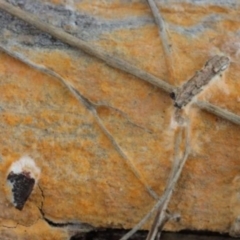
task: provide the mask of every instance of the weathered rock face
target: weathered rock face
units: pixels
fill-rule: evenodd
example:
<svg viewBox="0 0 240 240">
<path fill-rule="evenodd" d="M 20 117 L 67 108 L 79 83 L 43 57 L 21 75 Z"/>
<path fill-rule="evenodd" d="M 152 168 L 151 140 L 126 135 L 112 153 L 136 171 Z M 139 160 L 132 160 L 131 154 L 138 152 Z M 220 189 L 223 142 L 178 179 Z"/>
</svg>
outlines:
<svg viewBox="0 0 240 240">
<path fill-rule="evenodd" d="M 83 97 L 92 103 L 89 108 L 75 97 L 58 79 L 38 71 L 4 53 L 0 53 L 0 124 L 1 128 L 0 149 L 0 220 L 0 239 L 53 239 L 69 239 L 72 234 L 86 227 L 85 223 L 98 227 L 132 228 L 151 208 L 156 201 L 148 192 L 159 196 L 163 193 L 173 162 L 176 130 L 171 124 L 174 110 L 173 103 L 168 94 L 149 84 L 131 75 L 107 66 L 104 62 L 88 55 L 42 32 L 1 10 L 0 15 L 0 45 L 27 61 L 55 71 Z M 54 0 L 50 1 L 30 0 L 17 1 L 9 0 L 12 4 L 36 15 L 44 22 L 60 28 L 67 32 L 108 53 L 126 60 L 130 63 L 175 86 L 181 85 L 203 66 L 207 59 L 216 54 L 225 55 L 231 58 L 230 67 L 197 98 L 206 101 L 240 115 L 239 94 L 239 19 L 240 3 L 233 1 L 156 1 L 164 18 L 170 39 L 171 55 L 166 58 L 158 30 L 146 1 L 73 1 Z M 235 221 L 240 214 L 239 184 L 240 127 L 209 113 L 192 106 L 186 113 L 190 122 L 190 154 L 170 203 L 169 210 L 182 214 L 180 222 L 167 224 L 165 229 L 173 231 L 184 229 L 229 232 L 231 224 L 235 224 L 232 230 L 236 236 L 239 227 Z M 40 177 L 22 211 L 15 209 L 11 202 L 11 192 L 7 183 L 10 165 L 24 155 L 30 155 L 41 170 Z M 144 227 L 149 228 L 151 221 Z"/>
</svg>

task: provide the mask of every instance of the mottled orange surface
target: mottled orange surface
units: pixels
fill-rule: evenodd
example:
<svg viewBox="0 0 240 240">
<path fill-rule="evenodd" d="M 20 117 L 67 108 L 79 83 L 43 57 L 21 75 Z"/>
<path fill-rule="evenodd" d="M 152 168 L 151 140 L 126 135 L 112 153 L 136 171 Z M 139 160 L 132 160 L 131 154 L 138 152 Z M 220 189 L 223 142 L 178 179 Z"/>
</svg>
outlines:
<svg viewBox="0 0 240 240">
<path fill-rule="evenodd" d="M 9 226 L 1 225 L 0 230 L 2 239 L 27 239 L 46 240 L 64 240 L 69 239 L 69 236 L 67 231 L 63 229 L 48 227 L 50 226 L 44 221 L 40 219 L 30 226 L 32 227 L 26 226 L 24 226 L 20 224 L 13 226 Z"/>
<path fill-rule="evenodd" d="M 40 207 L 48 219 L 57 223 L 76 222 L 86 222 L 97 227 L 132 228 L 151 208 L 156 201 L 147 191 L 143 184 L 151 187 L 159 197 L 164 190 L 174 157 L 174 142 L 176 131 L 171 124 L 174 109 L 172 101 L 167 94 L 153 86 L 131 75 L 109 67 L 104 63 L 75 49 L 47 49 L 22 47 L 16 44 L 10 48 L 33 62 L 53 69 L 84 96 L 96 105 L 96 112 L 105 128 L 105 133 L 94 115 L 82 103 L 77 100 L 59 80 L 33 69 L 3 53 L 0 54 L 0 125 L 1 129 L 0 148 L 0 202 L 1 234 L 17 236 L 21 239 L 68 239 L 69 235 L 66 230 L 50 227 L 42 219 Z M 170 2 L 162 7 L 159 0 L 158 5 L 162 12 L 167 25 L 171 48 L 171 67 L 166 67 L 165 56 L 157 28 L 153 21 L 134 28 L 120 28 L 106 32 L 87 42 L 127 61 L 136 66 L 176 86 L 180 86 L 205 64 L 206 60 L 216 54 L 225 55 L 231 58 L 230 68 L 220 76 L 200 95 L 199 99 L 208 101 L 238 114 L 240 113 L 239 80 L 239 35 L 240 25 L 235 17 L 239 12 L 239 7 L 198 5 Z M 191 106 L 187 113 L 190 123 L 190 154 L 169 206 L 170 211 L 181 213 L 181 222 L 167 224 L 165 229 L 175 231 L 183 229 L 228 232 L 231 224 L 240 213 L 239 202 L 239 182 L 240 130 L 238 126 Z M 15 209 L 9 202 L 9 190 L 5 183 L 9 166 L 20 157 L 27 154 L 34 158 L 41 171 L 40 179 L 30 198 L 21 212 Z M 131 16 L 152 18 L 148 5 L 142 1 L 94 1 L 71 1 L 76 10 L 107 20 L 115 19 L 123 20 Z M 107 136 L 108 131 L 126 156 L 125 160 Z M 65 1 L 46 1 L 58 5 L 65 4 Z M 131 167 L 139 173 L 139 179 L 134 175 Z M 217 20 L 211 20 L 211 16 L 218 16 Z M 149 228 L 150 222 L 143 227 Z M 13 231 L 7 227 L 14 227 Z"/>
</svg>

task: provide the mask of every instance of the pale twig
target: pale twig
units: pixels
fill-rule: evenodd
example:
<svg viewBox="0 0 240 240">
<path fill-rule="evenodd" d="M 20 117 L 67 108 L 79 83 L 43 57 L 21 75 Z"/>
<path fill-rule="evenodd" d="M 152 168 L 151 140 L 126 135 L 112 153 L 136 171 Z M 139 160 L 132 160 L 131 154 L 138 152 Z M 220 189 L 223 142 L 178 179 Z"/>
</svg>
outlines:
<svg viewBox="0 0 240 240">
<path fill-rule="evenodd" d="M 163 225 L 163 221 L 166 220 L 166 216 L 165 211 L 167 210 L 166 207 L 167 206 L 166 203 L 168 203 L 169 197 L 164 201 L 164 202 L 158 209 L 152 225 L 150 230 L 148 233 L 146 240 L 153 240 L 155 239 L 155 235 L 158 233 L 160 226 L 160 221 Z M 171 172 L 169 175 L 168 181 L 167 185 L 171 182 L 179 166 L 179 154 L 180 146 L 182 138 L 182 131 L 178 131 L 178 133 L 175 139 L 174 156 L 174 158 Z"/>
<path fill-rule="evenodd" d="M 177 168 L 176 170 L 175 168 L 175 173 L 174 175 L 169 182 L 162 196 L 158 201 L 153 207 L 136 226 L 132 229 L 125 235 L 119 240 L 125 240 L 129 239 L 132 235 L 142 227 L 152 215 L 154 212 L 162 207 L 164 203 L 169 200 L 171 196 L 177 182 L 181 174 L 183 168 L 188 157 L 190 151 L 189 142 L 188 144 L 189 130 L 189 124 L 187 124 L 186 131 L 186 143 L 184 155 Z"/>
<path fill-rule="evenodd" d="M 11 50 L 0 44 L 0 50 L 5 53 L 14 58 L 24 63 L 34 69 L 38 70 L 38 71 L 53 77 L 62 83 L 75 97 L 83 103 L 85 107 L 90 108 L 91 108 L 91 104 L 90 103 L 89 104 L 87 99 L 79 98 L 79 96 L 71 85 L 64 80 L 61 76 L 54 71 L 45 67 L 46 66 L 39 65 L 27 59 L 26 57 L 19 53 Z"/>
<path fill-rule="evenodd" d="M 181 142 L 179 142 L 179 138 L 183 139 L 183 132 L 185 129 L 185 151 L 183 157 L 179 159 L 179 155 L 177 160 L 176 158 L 173 162 L 177 161 L 178 165 L 174 163 L 172 170 L 172 174 L 170 174 L 170 179 L 169 184 L 172 182 L 176 175 L 178 176 L 177 179 L 179 178 L 188 156 L 190 151 L 189 142 L 189 130 L 190 132 L 189 120 L 186 120 L 186 127 L 182 127 L 180 128 L 181 132 L 179 132 L 178 137 L 177 135 L 175 146 L 176 144 L 175 150 L 178 155 Z M 173 185 L 173 189 L 169 192 L 167 197 L 162 205 L 158 210 L 155 218 L 146 240 L 155 240 L 157 235 L 159 232 L 160 226 L 164 227 L 163 226 L 166 221 L 166 216 L 167 208 L 175 187 L 175 185 Z M 175 183 L 176 184 L 177 180 Z"/>
<path fill-rule="evenodd" d="M 162 42 L 164 50 L 166 55 L 170 55 L 171 51 L 170 47 L 168 43 L 169 43 L 168 37 L 164 20 L 154 0 L 147 0 L 151 10 L 154 17 L 154 19 L 158 27 L 160 37 L 161 37 Z"/>
<path fill-rule="evenodd" d="M 166 198 L 166 197 L 165 193 L 154 206 L 141 220 L 139 223 L 134 226 L 134 228 L 133 228 L 126 234 L 122 237 L 121 238 L 120 240 L 126 240 L 128 239 L 144 225 L 152 215 L 163 203 Z"/>
<path fill-rule="evenodd" d="M 157 231 L 158 232 L 162 226 L 160 226 L 158 222 L 161 214 L 163 213 L 163 207 L 164 203 L 162 206 L 161 205 L 157 211 L 156 216 L 157 217 L 155 217 L 151 228 L 149 232 L 148 233 L 146 240 L 153 239 L 152 237 L 155 231 Z M 169 220 L 169 216 L 165 213 L 163 215 L 163 219 L 161 219 L 162 221 L 162 225 L 168 221 Z"/>
<path fill-rule="evenodd" d="M 131 124 L 136 127 L 141 129 L 149 133 L 153 133 L 153 131 L 147 128 L 136 123 L 132 121 L 128 115 L 129 114 L 127 114 L 123 111 L 119 109 L 108 104 L 102 103 L 92 103 L 94 104 L 96 108 L 102 107 L 106 107 L 107 109 L 111 109 L 117 112 L 122 116 Z"/>
<path fill-rule="evenodd" d="M 210 113 L 222 118 L 235 124 L 240 125 L 240 116 L 237 115 L 229 111 L 212 104 L 208 102 L 198 101 L 197 102 L 193 104 L 199 107 L 199 108 L 204 110 Z"/>
<path fill-rule="evenodd" d="M 50 24 L 42 22 L 37 16 L 30 13 L 22 10 L 8 3 L 3 0 L 0 0 L 0 9 L 1 9 L 16 17 L 21 19 L 26 22 L 32 25 L 38 29 L 51 35 L 65 43 L 71 46 L 79 49 L 103 61 L 110 66 L 128 73 L 133 75 L 149 83 L 158 87 L 166 92 L 171 93 L 174 89 L 174 87 L 160 79 L 132 65 L 126 61 L 111 55 L 103 50 L 97 49 L 84 41 L 65 32 L 61 29 L 50 25 Z"/>
<path fill-rule="evenodd" d="M 95 49 L 79 39 L 68 34 L 58 28 L 52 27 L 39 21 L 35 16 L 24 11 L 18 9 L 0 0 L 0 8 L 17 17 L 18 17 L 39 29 L 50 34 L 55 37 L 70 45 L 78 48 L 92 55 L 101 59 L 111 66 L 129 73 L 134 75 L 162 89 L 167 92 L 172 92 L 174 89 L 174 87 L 163 81 L 135 67 L 120 59 L 115 58 L 110 56 L 102 50 L 95 50 Z M 207 111 L 230 121 L 236 124 L 240 125 L 240 121 L 238 116 L 234 114 L 208 103 L 197 102 L 196 105 L 203 109 Z M 151 214 L 162 205 L 167 198 L 166 196 L 163 196 L 146 217 L 148 219 Z M 83 97 L 79 99 L 90 111 L 95 110 L 91 104 Z M 71 88 L 71 91 L 75 96 L 76 94 L 75 90 Z M 174 181 L 170 182 L 170 186 L 173 186 Z M 175 176 L 177 176 L 180 170 L 177 170 Z M 166 189 L 167 192 L 171 191 L 171 189 Z M 144 224 L 145 220 L 141 223 Z M 121 239 L 126 239 L 125 237 Z M 140 227 L 142 226 L 140 223 Z"/>
<path fill-rule="evenodd" d="M 165 224 L 169 221 L 179 221 L 181 218 L 179 214 L 170 214 L 167 210 L 164 214 L 164 217 L 162 221 L 161 222 L 161 223 L 158 228 L 158 233 L 156 237 L 157 240 L 159 240 L 160 239 L 162 230 Z"/>
<path fill-rule="evenodd" d="M 205 86 L 207 86 L 214 77 L 220 74 L 225 70 L 227 69 L 230 63 L 230 59 L 229 58 L 225 56 L 215 55 L 215 56 L 209 59 L 206 63 L 203 68 L 198 71 L 186 82 L 178 89 L 178 91 L 172 94 L 175 103 L 174 106 L 181 108 L 185 106 L 191 102 L 195 96 L 196 96 L 203 90 Z"/>
<path fill-rule="evenodd" d="M 161 13 L 156 4 L 154 0 L 147 0 L 153 15 L 155 21 L 158 27 L 158 32 L 162 42 L 163 51 L 165 56 L 165 59 L 168 71 L 168 81 L 170 81 L 170 82 L 175 79 L 174 78 L 173 73 L 174 69 L 171 57 L 171 48 L 169 43 L 170 43 L 168 36 L 167 29 L 163 18 Z"/>
<path fill-rule="evenodd" d="M 157 233 L 156 239 L 160 239 L 161 233 L 164 226 L 171 218 L 170 214 L 169 214 L 166 212 L 160 209 L 157 214 L 156 216 L 158 216 L 158 214 L 161 215 L 162 213 L 161 223 L 159 226 L 158 224 Z M 157 219 L 161 217 L 156 217 L 156 219 Z"/>
<path fill-rule="evenodd" d="M 180 146 L 182 139 L 182 133 L 181 131 L 177 131 L 177 136 L 175 137 L 174 150 L 174 154 L 172 166 L 171 171 L 168 177 L 168 181 L 166 185 L 167 185 L 172 181 L 170 180 L 174 177 L 175 173 L 175 170 L 178 169 L 179 161 L 179 154 Z M 176 112 L 172 113 L 175 114 L 175 113 Z"/>
<path fill-rule="evenodd" d="M 155 199 L 157 200 L 158 199 L 158 195 L 155 193 L 153 189 L 146 184 L 145 185 L 145 180 L 143 180 L 141 175 L 138 172 L 133 164 L 129 159 L 128 157 L 116 141 L 112 135 L 107 129 L 102 122 L 102 121 L 99 117 L 96 111 L 94 111 L 93 114 L 94 114 L 97 121 L 99 125 L 105 134 L 109 138 L 111 142 L 120 154 L 122 157 L 127 163 L 127 164 L 130 168 L 134 174 L 137 178 L 144 186 L 147 190 L 150 195 Z"/>
<path fill-rule="evenodd" d="M 111 134 L 106 128 L 99 117 L 97 113 L 96 108 L 101 105 L 93 103 L 88 99 L 84 96 L 70 84 L 62 77 L 59 74 L 52 70 L 45 67 L 46 66 L 41 66 L 27 59 L 19 53 L 11 51 L 2 45 L 0 43 L 0 50 L 17 59 L 31 67 L 43 73 L 51 76 L 60 81 L 74 96 L 79 101 L 89 110 L 94 117 L 100 127 L 111 142 L 117 151 L 125 161 L 128 166 L 136 177 L 146 189 L 149 194 L 155 199 L 158 199 L 158 197 L 154 190 L 145 183 L 145 181 L 138 172 L 133 164 L 118 144 L 114 138 Z"/>
<path fill-rule="evenodd" d="M 123 71 L 131 74 L 149 83 L 158 87 L 164 91 L 168 93 L 172 92 L 177 88 L 160 79 L 136 67 L 121 59 L 111 56 L 103 50 L 96 49 L 85 42 L 69 34 L 58 28 L 52 26 L 48 24 L 42 22 L 39 18 L 32 14 L 28 12 L 21 10 L 2 0 L 0 0 L 0 9 L 1 9 L 16 17 L 17 17 L 39 29 L 47 33 L 72 46 L 82 50 L 87 53 L 100 59 L 110 66 Z M 211 104 L 206 103 L 204 104 L 197 102 L 196 105 L 205 110 L 211 113 L 221 117 L 236 124 L 240 125 L 240 118 L 236 115 Z"/>
</svg>

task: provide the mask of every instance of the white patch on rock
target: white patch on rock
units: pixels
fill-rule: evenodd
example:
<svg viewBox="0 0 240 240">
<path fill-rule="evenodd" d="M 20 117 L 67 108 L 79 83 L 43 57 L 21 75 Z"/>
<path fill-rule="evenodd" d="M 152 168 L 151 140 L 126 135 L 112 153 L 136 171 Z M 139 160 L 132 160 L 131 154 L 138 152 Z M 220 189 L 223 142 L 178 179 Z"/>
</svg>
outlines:
<svg viewBox="0 0 240 240">
<path fill-rule="evenodd" d="M 19 174 L 25 172 L 25 173 L 29 173 L 30 177 L 35 179 L 35 183 L 37 182 L 40 176 L 41 171 L 39 167 L 38 168 L 35 162 L 31 157 L 27 156 L 23 156 L 17 161 L 13 162 L 11 166 L 10 167 L 9 172 L 14 172 L 12 173 Z"/>
</svg>

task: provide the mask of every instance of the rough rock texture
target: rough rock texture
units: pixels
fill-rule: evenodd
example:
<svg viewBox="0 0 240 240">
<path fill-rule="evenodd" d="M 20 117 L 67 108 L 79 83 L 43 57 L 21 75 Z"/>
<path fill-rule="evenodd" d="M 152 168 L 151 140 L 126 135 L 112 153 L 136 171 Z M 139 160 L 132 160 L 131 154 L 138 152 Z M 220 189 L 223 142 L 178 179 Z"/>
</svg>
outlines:
<svg viewBox="0 0 240 240">
<path fill-rule="evenodd" d="M 40 72 L 9 56 L 0 52 L 0 125 L 1 129 L 0 148 L 0 231 L 1 239 L 67 239 L 85 223 L 98 227 L 132 228 L 148 211 L 156 201 L 147 190 L 148 185 L 159 197 L 163 192 L 171 169 L 174 156 L 174 142 L 176 131 L 171 124 L 174 109 L 172 101 L 168 95 L 154 86 L 126 73 L 107 66 L 104 62 L 73 48 L 2 11 L 0 11 L 0 44 L 27 60 L 54 70 L 86 98 L 95 104 L 96 113 L 77 100 L 69 90 L 57 79 Z M 239 62 L 240 27 L 239 20 L 240 3 L 236 0 L 226 1 L 156 0 L 167 26 L 171 47 L 171 60 L 167 62 L 153 17 L 146 0 L 128 1 L 104 1 L 24 0 L 8 0 L 12 4 L 35 14 L 45 22 L 58 27 L 98 48 L 104 49 L 111 55 L 117 56 L 175 86 L 179 86 L 191 77 L 212 55 L 221 54 L 231 57 L 231 64 L 227 71 L 202 93 L 199 99 L 205 100 L 240 115 L 239 94 L 240 85 L 238 77 L 240 73 Z M 190 121 L 191 151 L 182 175 L 170 203 L 170 210 L 181 214 L 181 222 L 167 224 L 165 229 L 173 231 L 184 229 L 228 232 L 235 220 L 240 214 L 240 202 L 239 198 L 240 184 L 240 146 L 240 127 L 195 107 L 189 107 L 188 114 Z M 31 156 L 41 170 L 41 175 L 38 183 L 22 211 L 16 210 L 9 200 L 9 190 L 5 183 L 10 165 L 24 155 Z M 149 227 L 150 221 L 144 228 Z"/>
</svg>

